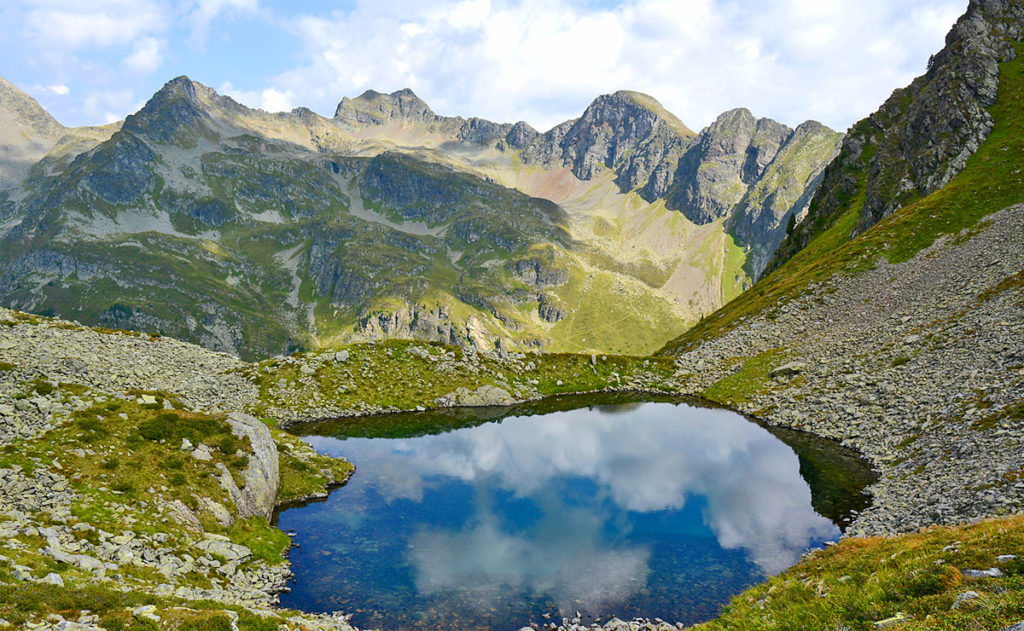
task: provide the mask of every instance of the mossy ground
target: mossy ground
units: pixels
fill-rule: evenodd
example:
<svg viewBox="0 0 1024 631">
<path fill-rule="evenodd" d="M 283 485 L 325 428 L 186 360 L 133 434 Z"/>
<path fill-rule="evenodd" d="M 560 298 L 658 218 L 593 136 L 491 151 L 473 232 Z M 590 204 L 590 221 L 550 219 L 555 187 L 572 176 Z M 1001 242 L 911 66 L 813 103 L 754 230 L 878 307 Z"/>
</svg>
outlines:
<svg viewBox="0 0 1024 631">
<path fill-rule="evenodd" d="M 241 473 L 252 455 L 249 439 L 233 435 L 222 415 L 201 414 L 181 409 L 177 396 L 161 392 L 128 391 L 122 399 L 72 384 L 54 384 L 40 378 L 21 384 L 25 395 L 57 397 L 66 401 L 78 396 L 93 403 L 71 414 L 65 421 L 41 436 L 8 444 L 0 450 L 0 466 L 32 477 L 41 470 L 65 477 L 74 496 L 66 522 L 44 511 L 27 517 L 35 527 L 67 525 L 79 543 L 98 544 L 100 533 L 161 538 L 161 549 L 179 557 L 198 554 L 192 543 L 205 536 L 173 518 L 161 507 L 177 499 L 196 512 L 206 533 L 220 534 L 250 549 L 254 555 L 239 568 L 283 564 L 290 540 L 263 517 L 241 518 L 226 528 L 203 509 L 205 499 L 218 502 L 233 512 L 232 501 L 217 479 L 220 464 L 226 467 L 238 485 L 245 485 Z M 44 552 L 48 540 L 29 529 L 1 543 L 0 550 L 0 618 L 19 626 L 57 614 L 73 621 L 86 612 L 96 617 L 95 622 L 107 629 L 232 629 L 235 618 L 239 629 L 276 629 L 289 611 L 270 621 L 236 605 L 152 596 L 153 587 L 170 580 L 153 566 L 121 562 L 116 571 L 116 582 L 96 583 L 92 572 L 59 562 Z M 353 467 L 346 461 L 320 456 L 295 437 L 271 429 L 281 452 L 282 502 L 302 494 L 323 493 L 326 486 L 348 475 Z M 176 577 L 176 585 L 209 590 L 220 577 L 193 570 Z M 37 578 L 54 572 L 63 578 L 63 587 L 18 580 L 12 568 L 17 563 Z M 181 449 L 182 439 L 210 446 L 212 460 L 200 461 Z M 132 614 L 133 607 L 154 604 L 160 623 Z"/>
<path fill-rule="evenodd" d="M 816 553 L 784 573 L 735 597 L 719 619 L 698 627 L 702 631 L 810 631 L 840 629 L 855 631 L 878 629 L 875 623 L 902 615 L 906 621 L 892 628 L 909 631 L 926 630 L 960 631 L 971 630 L 999 630 L 1024 620 L 1024 559 L 999 564 L 997 556 L 1024 553 L 1024 516 L 953 528 L 937 528 L 897 538 L 860 538 L 843 540 L 839 545 Z M 960 571 L 968 569 L 986 570 L 999 567 L 1005 576 L 997 578 L 967 579 Z M 952 610 L 956 597 L 970 590 L 980 596 Z"/>
<path fill-rule="evenodd" d="M 546 354 L 526 354 L 514 361 L 505 361 L 489 355 L 470 354 L 464 349 L 434 343 L 396 341 L 352 345 L 346 348 L 350 358 L 342 362 L 334 361 L 335 351 L 297 355 L 294 360 L 274 359 L 251 365 L 245 372 L 260 388 L 260 401 L 253 412 L 261 416 L 274 416 L 276 411 L 284 409 L 301 411 L 328 408 L 345 414 L 366 411 L 396 411 L 438 406 L 438 400 L 460 388 L 475 390 L 485 385 L 502 388 L 515 397 L 522 398 L 618 389 L 646 389 L 669 392 L 677 391 L 672 378 L 674 366 L 670 360 L 602 355 Z M 324 416 L 310 413 L 310 419 Z"/>
</svg>

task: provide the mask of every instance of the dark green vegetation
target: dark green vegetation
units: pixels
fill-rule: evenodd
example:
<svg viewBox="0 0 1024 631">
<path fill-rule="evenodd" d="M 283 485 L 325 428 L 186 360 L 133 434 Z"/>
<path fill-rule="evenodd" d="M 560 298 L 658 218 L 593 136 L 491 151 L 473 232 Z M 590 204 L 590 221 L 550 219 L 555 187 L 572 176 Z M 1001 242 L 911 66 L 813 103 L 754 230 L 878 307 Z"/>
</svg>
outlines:
<svg viewBox="0 0 1024 631">
<path fill-rule="evenodd" d="M 1020 560 L 999 564 L 997 556 L 1018 553 L 1024 548 L 1024 517 L 1015 517 L 955 528 L 934 528 L 922 533 L 895 538 L 860 538 L 843 540 L 839 545 L 813 554 L 800 564 L 733 599 L 720 618 L 699 627 L 703 631 L 727 631 L 847 629 L 856 631 L 876 629 L 879 621 L 903 618 L 899 630 L 931 630 L 1004 629 L 1024 619 L 1024 564 Z M 969 579 L 962 574 L 962 570 L 987 568 L 1000 567 L 1004 577 Z M 979 595 L 953 610 L 957 596 L 970 590 Z"/>
<path fill-rule="evenodd" d="M 689 405 L 702 405 L 699 401 L 674 395 L 645 394 L 625 392 L 605 392 L 580 395 L 551 396 L 534 401 L 505 406 L 449 408 L 397 413 L 375 416 L 357 416 L 296 425 L 291 429 L 293 433 L 304 436 L 357 437 L 366 438 L 409 438 L 441 433 L 453 430 L 499 421 L 505 418 L 541 415 L 585 407 L 618 406 L 651 402 L 683 402 Z"/>
<path fill-rule="evenodd" d="M 849 240 L 857 223 L 863 196 L 853 196 L 835 222 L 782 266 L 732 302 L 662 349 L 658 354 L 672 354 L 695 348 L 702 340 L 713 338 L 751 318 L 770 313 L 784 302 L 800 295 L 812 284 L 826 282 L 836 274 L 853 274 L 873 266 L 882 258 L 890 263 L 906 261 L 943 237 L 952 237 L 974 227 L 989 214 L 1024 201 L 1024 114 L 1018 105 L 1024 97 L 1024 58 L 1000 65 L 999 99 L 989 110 L 995 125 L 987 140 L 969 159 L 965 169 L 942 189 L 902 208 L 855 239 Z"/>
</svg>

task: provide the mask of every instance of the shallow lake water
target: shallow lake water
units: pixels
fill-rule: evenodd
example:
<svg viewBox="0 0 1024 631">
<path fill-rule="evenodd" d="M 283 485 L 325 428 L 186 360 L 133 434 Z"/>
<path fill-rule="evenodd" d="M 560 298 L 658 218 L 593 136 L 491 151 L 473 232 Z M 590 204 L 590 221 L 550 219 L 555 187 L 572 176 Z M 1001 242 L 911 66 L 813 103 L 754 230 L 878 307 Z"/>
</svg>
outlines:
<svg viewBox="0 0 1024 631">
<path fill-rule="evenodd" d="M 608 396 L 564 399 L 516 409 L 433 412 L 345 421 L 308 428 L 305 439 L 321 452 L 350 458 L 358 468 L 351 481 L 323 502 L 287 509 L 278 516 L 278 527 L 294 533 L 292 592 L 282 595 L 282 606 L 317 612 L 340 610 L 355 614 L 351 623 L 366 629 L 517 629 L 529 623 L 583 614 L 584 619 L 639 616 L 691 623 L 713 618 L 730 597 L 750 585 L 797 562 L 806 550 L 838 538 L 851 513 L 868 505 L 861 489 L 872 480 L 870 471 L 851 453 L 796 432 L 770 431 L 733 412 L 676 401 L 639 402 Z"/>
</svg>

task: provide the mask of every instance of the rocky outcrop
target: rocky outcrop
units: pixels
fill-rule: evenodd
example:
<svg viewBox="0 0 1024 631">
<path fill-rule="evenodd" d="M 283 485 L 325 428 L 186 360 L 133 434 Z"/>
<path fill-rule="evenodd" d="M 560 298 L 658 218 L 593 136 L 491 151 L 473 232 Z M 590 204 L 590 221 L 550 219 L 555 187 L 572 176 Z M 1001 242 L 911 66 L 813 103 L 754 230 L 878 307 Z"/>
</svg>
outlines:
<svg viewBox="0 0 1024 631">
<path fill-rule="evenodd" d="M 693 138 L 694 133 L 650 96 L 633 92 L 621 91 L 596 98 L 579 119 L 564 123 L 537 138 L 521 154 L 528 163 L 564 165 L 571 168 L 575 176 L 582 180 L 589 180 L 605 169 L 617 170 L 617 183 L 622 190 L 630 190 L 648 185 L 655 170 L 670 170 Z M 645 189 L 648 196 L 659 197 L 665 191 L 656 183 Z"/>
<path fill-rule="evenodd" d="M 780 147 L 772 160 L 762 168 L 756 158 L 752 164 L 761 171 L 753 183 L 733 210 L 729 224 L 729 231 L 747 252 L 745 267 L 752 279 L 760 276 L 785 237 L 788 227 L 800 222 L 806 214 L 811 199 L 821 180 L 823 171 L 837 155 L 842 135 L 812 120 L 798 126 Z"/>
<path fill-rule="evenodd" d="M 545 321 L 551 323 L 556 323 L 567 318 L 570 313 L 566 305 L 556 297 L 546 294 L 541 294 L 538 306 L 538 315 Z"/>
<path fill-rule="evenodd" d="M 227 420 L 236 436 L 248 439 L 252 450 L 248 466 L 241 472 L 245 485 L 239 490 L 229 473 L 225 482 L 234 501 L 239 519 L 258 515 L 271 520 L 276 503 L 280 479 L 280 471 L 277 448 L 266 425 L 254 417 L 240 412 L 233 412 L 227 416 Z"/>
<path fill-rule="evenodd" d="M 496 407 L 512 405 L 517 401 L 504 389 L 489 385 L 485 385 L 473 390 L 465 388 L 460 388 L 451 393 L 440 398 L 436 403 L 445 407 Z"/>
<path fill-rule="evenodd" d="M 701 132 L 693 147 L 681 158 L 667 202 L 671 208 L 678 209 L 694 223 L 704 224 L 729 215 L 750 187 L 755 184 L 775 157 L 783 143 L 790 137 L 792 130 L 770 119 L 755 119 L 748 109 L 736 109 L 723 114 L 710 126 Z"/>
<path fill-rule="evenodd" d="M 999 64 L 1016 58 L 1015 42 L 1021 41 L 1024 9 L 1018 2 L 1002 0 L 974 0 L 947 37 L 944 49 L 930 59 L 927 72 L 905 89 L 896 90 L 878 111 L 852 127 L 835 162 L 825 172 L 821 186 L 812 201 L 807 218 L 781 246 L 771 269 L 778 267 L 832 225 L 849 208 L 850 200 L 859 200 L 857 225 L 851 237 L 863 232 L 910 201 L 937 191 L 963 170 L 969 157 L 979 148 L 992 129 L 993 121 L 987 110 L 996 100 L 999 82 Z"/>
<path fill-rule="evenodd" d="M 31 97 L 3 78 L 0 78 L 0 190 L 11 188 L 19 184 L 28 173 L 31 166 L 49 152 L 67 130 L 59 123 Z"/>
</svg>

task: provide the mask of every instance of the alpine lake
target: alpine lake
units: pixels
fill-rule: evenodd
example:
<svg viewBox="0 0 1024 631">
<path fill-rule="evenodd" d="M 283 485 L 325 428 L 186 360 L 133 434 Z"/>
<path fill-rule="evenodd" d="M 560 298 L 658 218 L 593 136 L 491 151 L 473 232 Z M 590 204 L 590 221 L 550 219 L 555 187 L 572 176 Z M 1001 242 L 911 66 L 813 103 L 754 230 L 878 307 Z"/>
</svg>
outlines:
<svg viewBox="0 0 1024 631">
<path fill-rule="evenodd" d="M 854 452 L 802 433 L 763 426 L 735 412 L 676 398 L 624 395 L 587 395 L 555 398 L 511 408 L 457 409 L 346 419 L 292 429 L 322 453 L 349 458 L 358 468 L 348 484 L 322 501 L 282 510 L 276 524 L 292 537 L 293 583 L 281 599 L 282 606 L 313 612 L 345 611 L 359 628 L 515 631 L 523 626 L 581 616 L 582 622 L 640 617 L 692 624 L 714 618 L 731 597 L 749 586 L 796 563 L 804 552 L 839 538 L 845 524 L 870 503 L 863 489 L 875 479 L 870 469 Z"/>
</svg>

